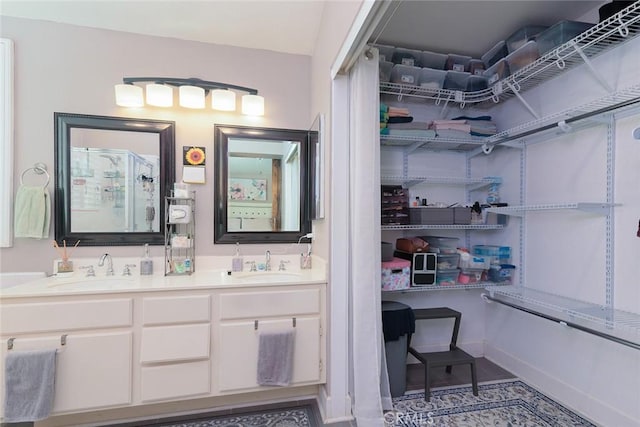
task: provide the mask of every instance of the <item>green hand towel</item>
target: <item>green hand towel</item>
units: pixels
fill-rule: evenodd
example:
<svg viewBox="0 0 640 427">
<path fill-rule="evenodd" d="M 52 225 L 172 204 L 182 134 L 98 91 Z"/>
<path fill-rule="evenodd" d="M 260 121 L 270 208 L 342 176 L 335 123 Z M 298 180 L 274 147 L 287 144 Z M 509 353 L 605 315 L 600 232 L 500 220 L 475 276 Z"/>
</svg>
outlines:
<svg viewBox="0 0 640 427">
<path fill-rule="evenodd" d="M 15 203 L 14 234 L 16 238 L 26 238 L 43 239 L 48 238 L 49 234 L 50 214 L 50 205 L 49 194 L 45 187 L 39 186 L 20 186 L 16 195 Z"/>
</svg>

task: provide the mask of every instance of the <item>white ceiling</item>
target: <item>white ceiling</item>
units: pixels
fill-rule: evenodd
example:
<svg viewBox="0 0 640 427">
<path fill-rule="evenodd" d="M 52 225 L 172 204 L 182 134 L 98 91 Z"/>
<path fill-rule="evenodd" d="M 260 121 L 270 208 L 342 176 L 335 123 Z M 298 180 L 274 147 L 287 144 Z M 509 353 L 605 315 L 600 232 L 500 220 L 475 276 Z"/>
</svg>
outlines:
<svg viewBox="0 0 640 427">
<path fill-rule="evenodd" d="M 0 14 L 11 16 L 52 21 L 92 27 L 242 47 L 263 49 L 294 54 L 312 55 L 318 33 L 325 1 L 315 0 L 114 0 L 84 0 L 0 0 Z M 597 8 L 607 0 L 591 1 L 566 0 L 561 1 L 527 0 L 492 1 L 474 0 L 468 1 L 392 0 L 386 15 L 372 37 L 380 43 L 450 53 L 466 54 L 478 57 L 519 28 L 531 24 L 551 25 L 563 19 L 580 20 L 590 10 L 589 20 L 597 22 Z"/>
<path fill-rule="evenodd" d="M 316 0 L 290 0 L 286 1 L 266 0 L 172 0 L 168 1 L 148 0 L 112 0 L 108 1 L 84 0 L 67 1 L 51 0 L 0 0 L 0 14 L 10 16 L 42 20 L 135 33 L 242 47 L 262 49 L 295 54 L 311 55 L 315 45 L 325 1 Z"/>
</svg>

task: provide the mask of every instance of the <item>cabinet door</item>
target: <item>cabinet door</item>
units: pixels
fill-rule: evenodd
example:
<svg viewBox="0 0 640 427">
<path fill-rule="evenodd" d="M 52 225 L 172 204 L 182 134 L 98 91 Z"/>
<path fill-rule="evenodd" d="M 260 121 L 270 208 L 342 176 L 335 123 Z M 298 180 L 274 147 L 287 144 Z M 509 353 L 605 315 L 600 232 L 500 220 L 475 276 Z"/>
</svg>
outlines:
<svg viewBox="0 0 640 427">
<path fill-rule="evenodd" d="M 259 335 L 261 331 L 280 331 L 292 328 L 292 318 L 271 320 L 260 320 L 256 331 L 254 321 L 224 322 L 220 324 L 218 347 L 213 349 L 218 358 L 216 382 L 220 391 L 227 391 L 259 388 L 257 381 L 257 370 Z M 308 317 L 296 319 L 292 381 L 292 385 L 318 383 L 321 378 L 321 357 L 320 317 Z"/>
<path fill-rule="evenodd" d="M 55 379 L 55 389 L 53 413 L 75 412 L 88 409 L 127 405 L 131 403 L 132 333 L 127 331 L 95 334 L 69 334 L 66 338 L 66 345 L 60 346 L 60 335 L 40 338 L 28 338 L 16 337 L 13 351 L 53 348 L 58 348 Z"/>
</svg>

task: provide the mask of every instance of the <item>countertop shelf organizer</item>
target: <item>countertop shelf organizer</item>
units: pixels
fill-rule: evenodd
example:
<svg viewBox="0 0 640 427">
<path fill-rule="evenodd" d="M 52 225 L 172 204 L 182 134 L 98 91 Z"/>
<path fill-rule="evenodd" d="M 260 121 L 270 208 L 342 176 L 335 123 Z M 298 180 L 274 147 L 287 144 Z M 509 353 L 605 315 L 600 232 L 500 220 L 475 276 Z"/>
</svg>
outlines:
<svg viewBox="0 0 640 427">
<path fill-rule="evenodd" d="M 195 191 L 190 191 L 188 197 L 165 197 L 165 276 L 180 275 L 191 275 L 195 270 Z"/>
<path fill-rule="evenodd" d="M 640 350 L 640 314 L 609 308 L 601 305 L 578 300 L 526 287 L 508 285 L 510 286 L 487 286 L 488 295 L 484 295 L 485 299 L 503 304 L 559 323 L 565 326 L 572 327 Z"/>
<path fill-rule="evenodd" d="M 525 212 L 542 211 L 575 210 L 600 215 L 605 215 L 609 214 L 612 208 L 620 205 L 620 204 L 588 202 L 578 202 L 574 203 L 539 204 L 530 205 L 514 206 L 487 208 L 487 211 L 502 214 L 518 216 L 522 216 Z"/>
<path fill-rule="evenodd" d="M 466 92 L 443 89 L 433 89 L 394 83 L 380 82 L 380 94 L 395 95 L 401 100 L 403 96 L 433 100 L 438 105 L 449 102 L 454 102 L 463 107 L 468 104 L 473 104 L 477 107 L 489 108 L 493 105 L 513 97 L 575 67 L 636 37 L 640 34 L 640 2 L 636 2 L 628 7 L 540 57 L 536 61 L 521 69 L 487 89 L 473 92 Z"/>
</svg>

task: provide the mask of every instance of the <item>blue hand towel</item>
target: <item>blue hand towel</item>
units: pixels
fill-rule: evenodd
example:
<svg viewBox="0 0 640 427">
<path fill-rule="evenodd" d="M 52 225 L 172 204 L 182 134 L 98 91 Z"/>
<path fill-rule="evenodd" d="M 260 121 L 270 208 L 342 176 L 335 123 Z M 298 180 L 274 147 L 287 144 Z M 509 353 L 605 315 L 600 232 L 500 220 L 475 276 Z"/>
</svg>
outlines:
<svg viewBox="0 0 640 427">
<path fill-rule="evenodd" d="M 15 200 L 14 227 L 15 238 L 28 238 L 43 239 L 48 238 L 49 233 L 50 215 L 50 204 L 49 195 L 46 187 L 38 186 L 26 186 L 22 185 L 18 189 Z"/>
<path fill-rule="evenodd" d="M 291 382 L 293 367 L 293 357 L 295 330 L 291 330 L 284 332 L 268 332 L 260 333 L 259 342 L 257 376 L 257 381 L 259 385 L 268 386 L 288 386 Z"/>
<path fill-rule="evenodd" d="M 4 422 L 8 423 L 19 422 L 31 422 L 43 419 L 48 417 L 53 405 L 56 357 L 56 349 L 51 350 L 23 351 L 10 351 L 7 355 L 5 361 L 5 395 Z"/>
</svg>

